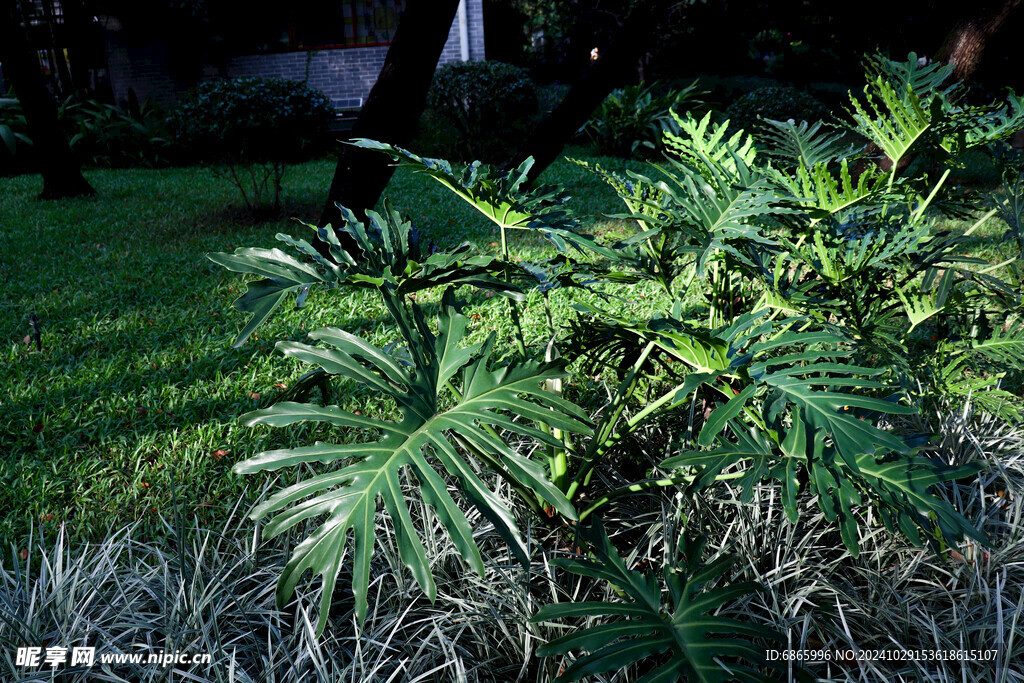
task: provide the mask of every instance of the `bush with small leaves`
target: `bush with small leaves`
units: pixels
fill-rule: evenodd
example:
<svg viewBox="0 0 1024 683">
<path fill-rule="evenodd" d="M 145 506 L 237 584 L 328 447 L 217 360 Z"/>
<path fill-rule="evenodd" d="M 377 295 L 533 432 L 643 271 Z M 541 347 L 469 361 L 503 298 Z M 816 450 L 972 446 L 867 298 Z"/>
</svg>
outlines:
<svg viewBox="0 0 1024 683">
<path fill-rule="evenodd" d="M 279 78 L 246 78 L 205 82 L 188 95 L 172 116 L 172 128 L 176 142 L 197 160 L 226 165 L 226 174 L 239 189 L 246 204 L 253 209 L 272 198 L 274 207 L 279 205 L 281 180 L 286 164 L 310 158 L 323 151 L 327 129 L 335 114 L 328 98 L 320 91 L 302 83 Z"/>
<path fill-rule="evenodd" d="M 451 63 L 438 69 L 428 95 L 428 105 L 439 117 L 457 130 L 458 138 L 449 151 L 453 155 L 466 160 L 477 159 L 492 162 L 500 162 L 512 152 L 525 133 L 538 108 L 537 88 L 525 70 L 515 66 L 495 61 Z"/>
<path fill-rule="evenodd" d="M 743 129 L 755 136 L 756 140 L 760 142 L 760 135 L 765 125 L 762 120 L 788 120 L 813 122 L 830 117 L 830 112 L 825 105 L 812 95 L 789 86 L 770 86 L 753 90 L 735 100 L 727 109 L 727 118 L 731 121 L 733 129 Z"/>
</svg>

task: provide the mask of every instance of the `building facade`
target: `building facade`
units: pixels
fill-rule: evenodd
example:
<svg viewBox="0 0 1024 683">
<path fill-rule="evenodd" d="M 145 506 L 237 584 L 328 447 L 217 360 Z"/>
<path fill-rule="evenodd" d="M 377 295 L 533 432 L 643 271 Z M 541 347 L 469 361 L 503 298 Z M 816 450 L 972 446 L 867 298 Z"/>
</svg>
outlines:
<svg viewBox="0 0 1024 683">
<path fill-rule="evenodd" d="M 132 88 L 141 101 L 148 97 L 165 105 L 172 105 L 189 87 L 202 80 L 248 76 L 284 78 L 304 82 L 323 91 L 338 109 L 361 108 L 381 69 L 406 0 L 336 0 L 330 4 L 310 3 L 316 12 L 295 13 L 283 29 L 278 25 L 266 31 L 252 30 L 251 45 L 237 46 L 219 64 L 197 64 L 185 75 L 168 66 L 171 61 L 167 45 L 159 42 L 140 45 L 120 40 L 115 20 L 107 20 L 107 60 L 110 85 L 116 102 L 125 99 Z M 483 0 L 462 0 L 438 64 L 484 59 Z"/>
</svg>

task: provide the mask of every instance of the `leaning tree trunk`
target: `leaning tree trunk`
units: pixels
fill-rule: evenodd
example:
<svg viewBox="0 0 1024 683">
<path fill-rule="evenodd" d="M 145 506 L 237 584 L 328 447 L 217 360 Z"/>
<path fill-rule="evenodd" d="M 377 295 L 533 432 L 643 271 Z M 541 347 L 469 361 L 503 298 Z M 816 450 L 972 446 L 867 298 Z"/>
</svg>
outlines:
<svg viewBox="0 0 1024 683">
<path fill-rule="evenodd" d="M 980 64 L 987 43 L 1005 24 L 1010 15 L 1024 0 L 999 0 L 999 2 L 956 24 L 937 53 L 935 59 L 940 62 L 953 64 L 954 68 L 949 80 L 956 82 L 969 81 L 975 74 Z M 883 172 L 891 172 L 892 162 L 875 143 L 869 143 L 862 154 L 862 158 L 855 162 L 853 169 L 855 177 L 859 177 L 871 164 L 877 165 Z M 896 169 L 897 174 L 902 173 L 916 158 L 916 154 L 909 154 L 901 158 Z"/>
<path fill-rule="evenodd" d="M 350 134 L 350 138 L 369 138 L 398 145 L 409 145 L 426 102 L 427 93 L 459 4 L 459 0 L 409 0 L 399 22 L 394 39 L 387 53 L 383 67 Z M 389 182 L 394 170 L 387 157 L 379 153 L 343 144 L 326 202 L 318 224 L 322 227 L 331 223 L 336 229 L 343 221 L 335 203 L 351 209 L 360 217 L 375 205 Z"/>
<path fill-rule="evenodd" d="M 655 20 L 665 3 L 653 0 L 635 4 L 611 44 L 574 85 L 559 105 L 541 121 L 512 157 L 502 165 L 506 168 L 513 168 L 532 155 L 535 162 L 529 173 L 528 182 L 532 183 L 559 155 L 567 143 L 614 88 L 624 79 L 635 73 L 637 62 L 645 52 L 655 32 Z"/>
<path fill-rule="evenodd" d="M 1021 4 L 1022 0 L 1001 0 L 957 24 L 948 36 L 936 56 L 937 61 L 955 64 L 952 78 L 958 81 L 969 80 L 977 70 L 981 62 L 988 40 L 1001 29 L 1013 11 Z"/>
<path fill-rule="evenodd" d="M 83 177 L 65 136 L 59 126 L 56 105 L 44 83 L 37 58 L 21 21 L 16 0 L 0 0 L 0 60 L 20 102 L 27 122 L 36 157 L 43 177 L 43 190 L 39 198 L 48 199 L 93 195 L 95 191 Z"/>
</svg>

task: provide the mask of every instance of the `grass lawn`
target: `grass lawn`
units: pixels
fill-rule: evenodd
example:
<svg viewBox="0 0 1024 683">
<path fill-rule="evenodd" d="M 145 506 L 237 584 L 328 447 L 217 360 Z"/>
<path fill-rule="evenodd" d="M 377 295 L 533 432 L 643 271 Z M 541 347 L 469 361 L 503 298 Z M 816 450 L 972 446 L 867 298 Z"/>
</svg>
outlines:
<svg viewBox="0 0 1024 683">
<path fill-rule="evenodd" d="M 289 219 L 254 226 L 229 208 L 238 202 L 234 188 L 207 169 L 187 168 L 152 170 L 93 170 L 86 175 L 98 192 L 97 198 L 55 202 L 36 201 L 41 182 L 37 175 L 0 179 L 0 228 L 3 238 L 0 272 L 6 285 L 0 295 L 0 335 L 3 357 L 0 408 L 0 541 L 23 547 L 32 533 L 50 535 L 65 522 L 73 538 L 97 540 L 113 528 L 138 519 L 149 533 L 160 534 L 159 518 L 177 512 L 213 523 L 256 481 L 230 474 L 231 464 L 264 448 L 308 439 L 302 428 L 281 431 L 237 426 L 236 416 L 267 403 L 304 370 L 273 351 L 275 340 L 304 339 L 306 330 L 330 324 L 388 339 L 378 298 L 358 292 L 313 294 L 306 309 L 281 311 L 239 350 L 230 346 L 245 317 L 229 306 L 243 284 L 241 278 L 206 260 L 205 253 L 245 246 L 275 246 L 278 231 L 302 236 L 306 228 Z M 498 235 L 470 207 L 430 180 L 399 169 L 388 191 L 396 209 L 409 214 L 429 238 L 443 245 L 468 239 L 488 250 Z M 570 162 L 559 161 L 548 170 L 543 180 L 571 186 L 579 213 L 591 217 L 622 210 L 610 188 Z M 329 162 L 315 161 L 292 168 L 286 179 L 287 213 L 314 221 L 334 167 Z M 42 350 L 25 341 L 33 311 L 40 319 Z M 592 217 L 589 230 L 621 230 L 622 222 Z M 532 257 L 551 249 L 527 237 L 519 252 Z M 497 318 L 480 324 L 481 332 L 508 328 Z M 543 323 L 527 320 L 542 342 Z M 347 395 L 341 402 L 365 403 L 366 397 Z M 602 163 L 621 168 L 628 163 L 606 158 Z M 489 316 L 505 308 L 488 306 Z"/>
</svg>

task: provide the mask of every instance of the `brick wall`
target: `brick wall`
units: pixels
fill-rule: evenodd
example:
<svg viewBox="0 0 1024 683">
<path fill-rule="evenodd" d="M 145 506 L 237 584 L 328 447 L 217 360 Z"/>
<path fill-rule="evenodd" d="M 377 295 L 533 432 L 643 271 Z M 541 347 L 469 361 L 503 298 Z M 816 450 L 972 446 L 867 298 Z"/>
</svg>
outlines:
<svg viewBox="0 0 1024 683">
<path fill-rule="evenodd" d="M 190 84 L 175 74 L 168 66 L 168 49 L 166 44 L 161 42 L 141 46 L 121 44 L 116 33 L 107 33 L 107 50 L 108 74 L 116 103 L 128 99 L 129 89 L 133 89 L 140 101 L 150 98 L 165 106 L 173 105 L 181 94 L 187 90 Z"/>
<path fill-rule="evenodd" d="M 383 65 L 388 48 L 382 47 L 318 50 L 297 52 L 240 56 L 227 59 L 224 71 L 226 77 L 253 76 L 275 76 L 308 83 L 324 92 L 338 108 L 352 108 L 360 106 L 372 87 Z M 484 59 L 483 13 L 482 0 L 466 0 L 469 56 L 472 61 Z M 439 59 L 439 64 L 461 60 L 461 51 L 458 16 L 450 29 L 448 40 Z"/>
<path fill-rule="evenodd" d="M 468 25 L 468 29 L 470 48 L 470 60 L 476 61 L 486 59 L 485 50 L 484 24 L 483 17 L 483 0 L 467 0 Z M 501 26 L 496 28 L 496 30 L 502 30 Z"/>
<path fill-rule="evenodd" d="M 119 39 L 119 26 L 115 18 L 105 17 L 109 78 L 116 100 L 127 98 L 129 88 L 134 89 L 140 100 L 150 97 L 164 105 L 173 105 L 184 92 L 198 80 L 243 76 L 280 77 L 307 83 L 324 91 L 338 108 L 358 108 L 371 89 L 384 63 L 387 46 L 360 48 L 320 50 L 229 57 L 223 66 L 206 65 L 199 74 L 180 75 L 169 69 L 167 46 L 161 43 L 140 46 L 124 44 Z M 482 0 L 465 0 L 470 61 L 485 59 Z M 438 63 L 443 64 L 461 59 L 459 24 L 457 16 Z"/>
<path fill-rule="evenodd" d="M 226 77 L 259 76 L 264 77 L 273 76 L 298 81 L 307 81 L 310 86 L 323 90 L 336 106 L 344 108 L 358 107 L 374 83 L 384 62 L 387 46 L 352 49 L 311 51 L 242 56 L 228 59 L 225 66 Z"/>
</svg>

